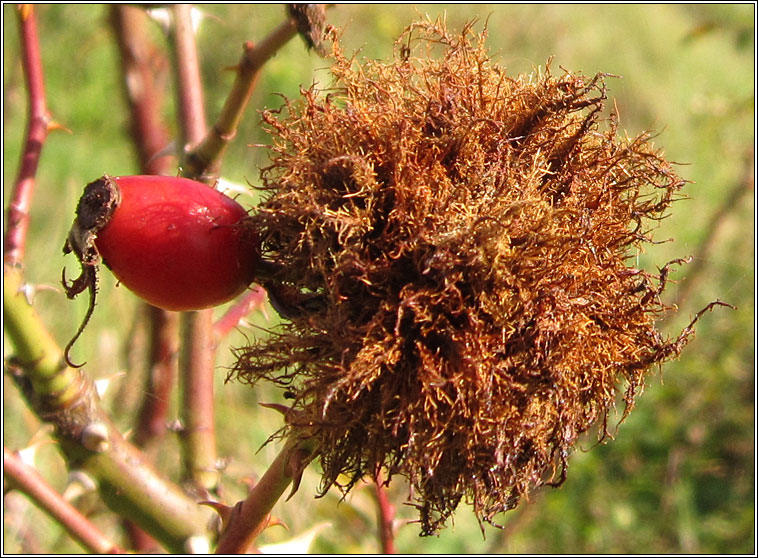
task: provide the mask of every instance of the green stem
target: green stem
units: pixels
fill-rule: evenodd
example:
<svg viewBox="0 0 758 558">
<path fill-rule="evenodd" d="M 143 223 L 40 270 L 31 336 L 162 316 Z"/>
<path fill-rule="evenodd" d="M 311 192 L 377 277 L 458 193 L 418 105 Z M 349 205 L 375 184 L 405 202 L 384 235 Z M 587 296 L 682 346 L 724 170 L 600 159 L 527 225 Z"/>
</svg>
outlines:
<svg viewBox="0 0 758 558">
<path fill-rule="evenodd" d="M 183 427 L 182 432 L 184 476 L 199 487 L 211 491 L 215 490 L 220 480 L 220 473 L 217 466 L 217 458 L 214 415 L 214 363 L 215 351 L 213 331 L 212 311 L 205 310 L 197 312 L 186 312 L 181 315 L 181 351 L 179 357 L 179 367 L 182 377 L 182 404 L 180 410 Z"/>
<path fill-rule="evenodd" d="M 217 456 L 215 432 L 213 380 L 214 376 L 215 346 L 213 336 L 213 312 L 209 310 L 182 313 L 180 318 L 181 342 L 179 369 L 183 393 L 180 415 L 184 427 L 182 431 L 184 476 L 202 490 L 215 491 L 221 476 L 217 468 Z M 196 41 L 191 19 L 191 6 L 184 4 L 173 5 L 174 24 L 173 57 L 179 103 L 178 121 L 183 147 L 193 147 L 203 139 L 206 128 L 202 86 Z M 181 157 L 182 176 L 200 180 L 209 180 L 204 176 L 187 174 L 185 157 Z"/>
<path fill-rule="evenodd" d="M 82 467 L 99 480 L 99 491 L 104 502 L 121 516 L 129 518 L 166 547 L 171 552 L 188 553 L 190 541 L 198 537 L 208 538 L 207 530 L 211 517 L 207 510 L 188 498 L 178 486 L 164 479 L 144 458 L 143 454 L 114 433 L 110 438 L 112 449 L 106 452 L 82 454 L 80 446 L 69 449 L 68 454 L 78 454 Z"/>
<path fill-rule="evenodd" d="M 141 452 L 123 440 L 101 407 L 92 382 L 79 370 L 64 366 L 61 350 L 26 297 L 22 275 L 18 266 L 6 266 L 4 272 L 4 311 L 6 332 L 16 351 L 8 369 L 18 372 L 15 377 L 30 405 L 40 417 L 53 425 L 62 450 L 70 466 L 87 470 L 98 482 L 102 497 L 112 510 L 134 521 L 173 552 L 186 552 L 187 540 L 206 536 L 210 513 L 187 497 L 178 486 L 163 478 L 147 462 Z"/>
<path fill-rule="evenodd" d="M 76 370 L 65 366 L 60 348 L 26 298 L 26 288 L 20 268 L 16 266 L 4 266 L 4 303 L 5 329 L 15 347 L 15 361 L 26 369 L 30 370 L 29 380 L 35 393 L 40 396 L 54 396 L 58 405 L 63 406 L 72 398 L 69 392 L 76 383 L 78 374 Z"/>
</svg>

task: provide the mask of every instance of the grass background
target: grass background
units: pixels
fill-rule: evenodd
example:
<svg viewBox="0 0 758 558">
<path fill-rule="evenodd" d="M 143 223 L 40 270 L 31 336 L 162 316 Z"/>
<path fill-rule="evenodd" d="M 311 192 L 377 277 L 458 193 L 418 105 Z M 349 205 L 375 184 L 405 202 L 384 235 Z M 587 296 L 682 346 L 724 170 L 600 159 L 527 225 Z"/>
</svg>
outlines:
<svg viewBox="0 0 758 558">
<path fill-rule="evenodd" d="M 647 389 L 612 442 L 596 447 L 588 437 L 570 458 L 567 482 L 559 489 L 544 489 L 501 518 L 505 530 L 484 527 L 484 539 L 469 507 L 462 503 L 452 524 L 437 537 L 419 539 L 417 525 L 402 526 L 397 533 L 397 551 L 412 553 L 752 553 L 755 549 L 755 496 L 754 191 L 752 187 L 726 214 L 689 299 L 678 301 L 681 313 L 662 327 L 673 336 L 708 302 L 719 298 L 738 306 L 736 311 L 718 310 L 705 316 L 681 358 L 649 377 Z M 393 42 L 405 26 L 422 16 L 444 16 L 453 31 L 474 17 L 487 26 L 492 56 L 512 73 L 530 72 L 553 56 L 552 65 L 590 74 L 608 72 L 622 77 L 609 80 L 609 93 L 630 136 L 647 129 L 659 133 L 656 142 L 691 183 L 656 236 L 675 239 L 639 255 L 640 265 L 650 270 L 674 258 L 695 254 L 709 234 L 709 221 L 744 177 L 754 144 L 754 5 L 419 5 L 353 5 L 335 6 L 327 13 L 330 23 L 343 29 L 344 50 L 362 49 L 359 56 L 386 59 L 392 55 Z M 76 265 L 60 251 L 82 186 L 105 172 L 116 175 L 136 172 L 118 71 L 119 63 L 105 5 L 47 5 L 37 7 L 49 105 L 54 117 L 73 132 L 51 134 L 44 147 L 34 201 L 26 267 L 27 280 L 38 285 L 58 285 L 61 267 Z M 259 408 L 259 401 L 281 401 L 281 394 L 261 385 L 255 389 L 224 381 L 234 348 L 261 331 L 252 327 L 232 335 L 218 353 L 217 409 L 219 453 L 229 458 L 224 485 L 228 503 L 244 495 L 243 477 L 262 473 L 277 451 L 275 445 L 258 448 L 280 424 L 278 414 Z M 277 542 L 325 522 L 310 550 L 327 553 L 369 553 L 379 550 L 371 491 L 360 487 L 344 500 L 335 492 L 314 500 L 319 474 L 313 467 L 305 474 L 299 493 L 274 509 L 291 531 L 274 528 L 263 534 L 262 542 Z M 247 144 L 265 143 L 256 109 L 274 108 L 312 82 L 326 83 L 328 62 L 305 52 L 301 41 L 295 38 L 267 66 L 237 140 L 226 156 L 223 174 L 228 181 L 256 183 L 266 152 Z M 199 36 L 208 118 L 215 119 L 234 76 L 223 69 L 237 62 L 244 40 L 258 40 L 281 21 L 283 8 L 275 5 L 208 5 Z M 127 370 L 129 353 L 140 349 L 139 312 L 133 296 L 106 276 L 94 318 L 72 354 L 75 360 L 88 360 L 87 372 L 97 379 Z M 17 165 L 25 121 L 26 104 L 13 5 L 3 5 L 3 191 L 5 208 Z M 80 548 L 22 497 L 5 496 L 4 551 L 8 552 L 80 552 Z M 15 450 L 45 436 L 36 418 L 25 407 L 11 382 L 4 377 L 3 432 L 5 446 Z M 68 301 L 60 290 L 40 290 L 34 303 L 56 336 L 65 344 L 84 313 L 86 300 Z M 132 372 L 116 379 L 104 399 L 124 431 L 131 426 L 142 380 Z M 42 445 L 36 463 L 58 489 L 66 487 L 66 470 L 53 445 Z M 161 467 L 170 474 L 178 469 L 177 441 L 169 439 L 161 455 Z M 406 489 L 399 481 L 390 488 L 401 520 L 414 520 L 413 509 L 402 505 Z M 81 502 L 105 530 L 115 529 L 114 519 L 91 499 Z M 272 325 L 273 311 L 251 315 L 254 325 Z M 686 267 L 673 278 L 686 282 Z M 166 44 L 156 26 L 156 44 Z M 241 200 L 252 207 L 253 196 Z"/>
</svg>

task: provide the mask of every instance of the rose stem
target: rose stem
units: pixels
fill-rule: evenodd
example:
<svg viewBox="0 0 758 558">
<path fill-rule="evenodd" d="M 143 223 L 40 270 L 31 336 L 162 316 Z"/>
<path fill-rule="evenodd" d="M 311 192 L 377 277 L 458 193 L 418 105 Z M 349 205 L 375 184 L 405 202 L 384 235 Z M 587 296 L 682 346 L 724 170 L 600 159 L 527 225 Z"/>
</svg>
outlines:
<svg viewBox="0 0 758 558">
<path fill-rule="evenodd" d="M 183 460 L 184 476 L 192 481 L 199 489 L 213 492 L 217 487 L 220 477 L 217 465 L 214 413 L 214 394 L 213 383 L 215 348 L 213 336 L 213 317 L 212 310 L 182 313 L 180 320 L 181 348 L 179 358 L 179 369 L 182 382 L 182 403 L 180 407 L 180 417 L 182 422 Z M 205 133 L 205 114 L 197 48 L 191 17 L 192 6 L 185 4 L 172 5 L 173 23 L 173 58 L 177 87 L 181 154 L 201 141 Z M 200 180 L 209 180 L 207 176 L 189 176 L 183 171 L 184 176 Z M 184 169 L 184 156 L 179 166 Z"/>
<path fill-rule="evenodd" d="M 226 147 L 235 136 L 240 122 L 256 84 L 262 68 L 269 59 L 297 33 L 295 22 L 289 17 L 256 46 L 251 41 L 245 44 L 243 54 L 236 68 L 237 72 L 236 78 L 219 117 L 202 142 L 195 146 L 186 156 L 183 171 L 191 176 L 203 176 L 216 166 Z"/>
<path fill-rule="evenodd" d="M 239 502 L 233 509 L 222 533 L 216 550 L 216 554 L 238 554 L 250 552 L 253 543 L 259 534 L 268 526 L 271 510 L 291 483 L 300 476 L 305 466 L 311 460 L 311 452 L 303 446 L 295 442 L 290 442 L 278 455 L 244 501 Z"/>
<path fill-rule="evenodd" d="M 24 259 L 30 207 L 41 150 L 50 129 L 54 127 L 47 107 L 36 19 L 33 6 L 28 4 L 18 6 L 17 13 L 19 18 L 22 66 L 25 78 L 28 97 L 28 119 L 25 139 L 17 176 L 14 184 L 7 216 L 7 227 L 4 239 L 4 264 L 9 265 L 21 265 Z"/>
<path fill-rule="evenodd" d="M 101 497 L 115 512 L 138 522 L 167 547 L 177 552 L 182 552 L 188 539 L 206 536 L 207 513 L 186 497 L 180 489 L 163 478 L 145 462 L 141 453 L 122 438 L 102 409 L 91 381 L 79 370 L 65 366 L 61 349 L 31 304 L 21 269 L 25 232 L 19 232 L 18 221 L 10 221 L 5 237 L 15 240 L 5 247 L 15 250 L 15 255 L 5 258 L 3 294 L 4 328 L 14 352 L 7 360 L 7 367 L 30 407 L 56 429 L 55 433 L 69 467 L 86 470 L 98 480 Z M 31 105 L 37 107 L 29 112 L 46 123 L 45 131 L 27 135 L 35 140 L 25 144 L 18 176 L 11 199 L 23 201 L 22 206 L 29 206 L 42 142 L 51 128 L 55 128 L 45 110 L 39 111 L 45 105 L 41 61 L 33 6 L 23 5 L 18 10 L 24 72 L 30 78 L 27 84 Z"/>
<path fill-rule="evenodd" d="M 116 546 L 87 518 L 52 488 L 36 469 L 25 464 L 18 454 L 10 451 L 4 447 L 4 456 L 3 469 L 10 488 L 16 488 L 31 498 L 33 502 L 44 510 L 61 525 L 89 552 L 101 554 L 120 554 L 124 552 Z"/>
<path fill-rule="evenodd" d="M 226 313 L 214 323 L 214 334 L 216 339 L 219 340 L 229 334 L 233 329 L 239 325 L 242 319 L 255 309 L 260 307 L 266 301 L 266 293 L 264 289 L 260 287 L 254 286 L 230 306 Z"/>
<path fill-rule="evenodd" d="M 377 512 L 379 533 L 379 537 L 383 554 L 395 554 L 394 540 L 393 523 L 395 513 L 395 508 L 389 501 L 384 483 L 381 474 L 379 473 L 373 483 L 374 493 L 377 505 Z"/>
</svg>

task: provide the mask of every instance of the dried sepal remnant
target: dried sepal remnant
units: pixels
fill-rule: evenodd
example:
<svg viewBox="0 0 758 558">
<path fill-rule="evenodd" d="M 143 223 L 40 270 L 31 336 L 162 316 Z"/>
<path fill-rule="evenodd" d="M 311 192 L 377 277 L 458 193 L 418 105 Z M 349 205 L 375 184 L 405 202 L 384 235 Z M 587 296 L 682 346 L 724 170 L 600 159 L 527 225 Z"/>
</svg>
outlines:
<svg viewBox="0 0 758 558">
<path fill-rule="evenodd" d="M 562 482 L 568 456 L 579 435 L 598 424 L 602 436 L 609 413 L 618 398 L 630 409 L 649 369 L 678 354 L 690 334 L 668 341 L 655 329 L 656 318 L 667 309 L 659 298 L 666 277 L 629 266 L 684 183 L 646 137 L 620 138 L 616 115 L 603 116 L 606 77 L 543 70 L 535 75 L 511 76 L 488 57 L 483 38 L 469 27 L 454 35 L 437 22 L 411 25 L 399 40 L 392 62 L 357 62 L 334 47 L 335 88 L 323 93 L 312 88 L 264 118 L 273 135 L 272 163 L 262 174 L 269 196 L 253 218 L 268 259 L 282 264 L 271 281 L 295 309 L 280 332 L 240 350 L 234 376 L 250 382 L 267 379 L 284 385 L 294 399 L 285 434 L 312 438 L 323 468 L 322 491 L 336 485 L 346 490 L 379 469 L 408 478 L 425 535 L 438 529 L 462 500 L 472 504 L 478 519 L 489 522 L 539 485 Z"/>
<path fill-rule="evenodd" d="M 326 22 L 326 6 L 322 4 L 287 4 L 287 10 L 288 14 L 294 21 L 298 32 L 305 42 L 308 49 L 313 48 L 318 54 L 324 56 L 326 52 L 323 40 L 325 34 Z"/>
</svg>

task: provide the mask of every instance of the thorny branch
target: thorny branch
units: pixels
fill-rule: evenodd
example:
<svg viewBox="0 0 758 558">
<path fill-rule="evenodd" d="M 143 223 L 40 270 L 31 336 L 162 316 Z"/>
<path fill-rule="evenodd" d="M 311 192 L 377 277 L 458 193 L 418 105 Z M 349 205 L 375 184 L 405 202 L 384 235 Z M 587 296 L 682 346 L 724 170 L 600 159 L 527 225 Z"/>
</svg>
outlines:
<svg viewBox="0 0 758 558">
<path fill-rule="evenodd" d="M 10 482 L 10 487 L 19 489 L 28 496 L 66 529 L 88 551 L 101 554 L 120 554 L 124 552 L 106 537 L 95 525 L 51 487 L 37 470 L 25 464 L 17 453 L 12 452 L 4 447 L 4 455 L 3 468 L 6 477 Z"/>
<path fill-rule="evenodd" d="M 55 126 L 50 120 L 45 103 L 39 45 L 33 6 L 24 5 L 19 8 L 23 65 L 30 97 L 30 121 L 16 185 L 12 197 L 12 207 L 6 237 L 4 276 L 4 329 L 14 349 L 8 368 L 30 406 L 42 419 L 55 426 L 57 439 L 69 465 L 86 470 L 99 481 L 100 493 L 106 503 L 123 517 L 132 518 L 170 549 L 177 551 L 185 550 L 185 541 L 205 532 L 208 515 L 185 496 L 181 490 L 164 479 L 144 461 L 139 451 L 125 442 L 102 409 L 91 381 L 81 372 L 64 365 L 63 353 L 26 296 L 27 289 L 21 269 L 30 201 L 42 144 L 48 131 Z"/>
<path fill-rule="evenodd" d="M 25 140 L 18 172 L 14 185 L 8 212 L 8 218 L 4 241 L 4 264 L 9 265 L 21 265 L 24 259 L 26 239 L 29 222 L 29 213 L 36 175 L 43 144 L 50 130 L 60 126 L 52 122 L 47 106 L 36 19 L 33 5 L 23 4 L 16 9 L 19 20 L 22 51 L 21 55 L 28 96 L 28 120 Z"/>
<path fill-rule="evenodd" d="M 294 482 L 293 493 L 296 489 L 303 471 L 312 458 L 311 452 L 303 445 L 298 443 L 291 443 L 284 448 L 270 465 L 260 481 L 255 485 L 246 499 L 238 503 L 227 515 L 222 533 L 216 550 L 216 554 L 236 554 L 249 552 L 253 543 L 257 537 L 269 524 L 271 510 L 284 493 L 288 486 Z"/>
<path fill-rule="evenodd" d="M 253 92 L 262 68 L 273 55 L 297 33 L 297 25 L 294 19 L 288 18 L 262 41 L 256 45 L 251 42 L 245 43 L 243 54 L 236 68 L 237 76 L 220 115 L 201 143 L 187 153 L 183 165 L 184 176 L 206 176 L 216 171 L 227 145 L 232 141 Z"/>
<path fill-rule="evenodd" d="M 266 294 L 265 290 L 259 287 L 253 287 L 245 293 L 229 308 L 225 314 L 214 323 L 214 334 L 216 339 L 220 339 L 227 335 L 229 332 L 239 325 L 242 320 L 255 309 L 261 307 L 265 302 L 266 298 Z"/>
</svg>

